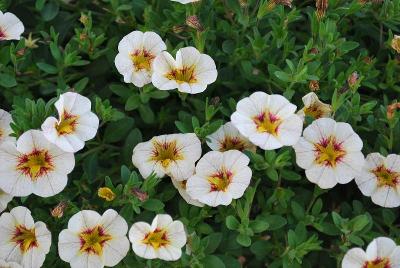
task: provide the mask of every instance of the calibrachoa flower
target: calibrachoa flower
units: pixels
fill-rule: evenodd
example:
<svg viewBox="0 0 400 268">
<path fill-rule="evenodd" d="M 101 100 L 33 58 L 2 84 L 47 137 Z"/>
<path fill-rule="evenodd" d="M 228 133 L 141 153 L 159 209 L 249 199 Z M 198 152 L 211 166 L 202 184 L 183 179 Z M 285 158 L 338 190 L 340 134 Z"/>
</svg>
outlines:
<svg viewBox="0 0 400 268">
<path fill-rule="evenodd" d="M 224 152 L 212 151 L 204 155 L 199 161 L 196 166 L 196 170 L 194 175 L 188 179 L 186 186 L 187 193 L 194 199 L 213 207 L 220 205 L 229 205 L 232 201 L 232 199 L 238 199 L 243 195 L 251 180 L 252 172 L 248 165 L 250 160 L 246 155 L 236 150 L 232 150 Z"/>
<path fill-rule="evenodd" d="M 55 144 L 63 150 L 67 152 L 76 152 L 80 150 L 84 147 L 85 141 L 89 140 L 95 137 L 99 124 L 99 119 L 91 110 L 91 103 L 89 99 L 77 93 L 72 92 L 68 92 L 61 95 L 59 99 L 55 104 L 57 110 L 59 115 L 59 119 L 52 117 L 47 118 L 42 125 L 43 134 L 50 142 Z"/>
<path fill-rule="evenodd" d="M 117 265 L 127 254 L 129 250 L 129 242 L 126 236 L 128 230 L 128 226 L 126 222 L 115 210 L 109 209 L 101 215 L 94 211 L 88 210 L 84 210 L 73 215 L 68 222 L 68 229 L 63 230 L 59 235 L 58 248 L 59 255 L 62 260 L 69 262 L 72 268 L 87 268 L 92 267 L 101 268 L 105 266 L 111 267 Z"/>
<path fill-rule="evenodd" d="M 173 220 L 168 214 L 158 214 L 153 220 L 151 225 L 145 222 L 137 222 L 133 224 L 129 231 L 129 239 L 132 244 L 132 248 L 135 254 L 146 259 L 156 259 L 156 258 L 168 261 L 174 261 L 179 259 L 182 253 L 181 249 L 186 243 L 186 234 L 182 222 Z"/>
<path fill-rule="evenodd" d="M 284 97 L 280 95 L 269 95 L 263 92 L 255 92 L 248 97 L 241 100 L 237 103 L 236 111 L 231 116 L 231 120 L 233 124 L 239 131 L 242 135 L 246 137 L 254 144 L 265 150 L 270 150 L 279 148 L 283 146 L 289 146 L 293 145 L 298 141 L 302 131 L 303 123 L 301 119 L 295 112 L 297 107 L 291 103 Z"/>
<path fill-rule="evenodd" d="M 187 180 L 179 181 L 176 180 L 172 178 L 171 179 L 174 186 L 182 197 L 188 204 L 200 207 L 203 207 L 204 205 L 204 204 L 190 197 L 188 193 L 187 194 L 186 186 Z"/>
<path fill-rule="evenodd" d="M 10 136 L 9 135 L 13 133 L 13 132 L 10 125 L 12 121 L 12 119 L 11 115 L 7 112 L 1 109 L 0 110 L 0 144 L 7 141 L 15 141 L 15 138 Z"/>
<path fill-rule="evenodd" d="M 396 207 L 400 206 L 400 156 L 398 155 L 392 154 L 385 157 L 377 153 L 372 153 L 367 156 L 361 172 L 356 176 L 355 180 L 362 193 L 366 196 L 371 196 L 373 202 L 378 205 L 385 207 Z"/>
<path fill-rule="evenodd" d="M 0 212 L 4 211 L 7 207 L 8 204 L 13 198 L 14 197 L 6 193 L 0 189 Z"/>
<path fill-rule="evenodd" d="M 51 234 L 44 223 L 39 221 L 35 223 L 33 218 L 32 218 L 30 210 L 25 207 L 20 206 L 14 208 L 8 213 L 3 213 L 0 217 L 0 259 L 6 262 L 15 262 L 26 268 L 36 268 L 41 267 L 50 248 L 51 242 Z"/>
<path fill-rule="evenodd" d="M 142 87 L 151 82 L 151 76 L 153 71 L 152 65 L 153 61 L 158 54 L 166 49 L 166 46 L 159 35 L 153 32 L 147 32 L 133 31 L 127 35 L 119 42 L 118 49 L 119 52 L 115 59 L 115 65 L 120 74 L 124 75 L 124 82 L 133 84 L 138 87 Z"/>
<path fill-rule="evenodd" d="M 208 87 L 206 86 L 216 81 L 217 76 L 217 72 L 214 60 L 209 56 L 205 54 L 201 54 L 195 47 L 186 47 L 178 50 L 176 54 L 176 60 L 167 52 L 165 51 L 161 53 L 155 58 L 153 67 L 154 71 L 152 78 L 152 82 L 154 86 L 161 90 L 167 90 L 178 89 L 178 91 L 192 94 L 201 93 Z"/>
<path fill-rule="evenodd" d="M 353 248 L 348 251 L 344 257 L 342 263 L 342 268 L 396 268 L 400 267 L 400 260 L 399 256 L 400 252 L 400 247 L 396 245 L 392 239 L 384 237 L 378 237 L 371 242 L 368 246 L 366 251 L 360 248 Z"/>
<path fill-rule="evenodd" d="M 315 119 L 317 119 L 325 117 L 330 117 L 332 112 L 332 110 L 331 106 L 320 101 L 318 97 L 314 92 L 310 92 L 302 98 L 302 100 L 304 104 L 304 106 L 297 114 L 304 120 L 305 116 L 309 116 Z"/>
<path fill-rule="evenodd" d="M 4 13 L 3 14 L 0 10 L 0 41 L 5 40 L 20 40 L 21 36 L 21 35 L 24 31 L 24 27 L 21 21 L 13 14 L 8 12 Z"/>
<path fill-rule="evenodd" d="M 0 259 L 0 267 L 3 268 L 21 268 L 23 267 L 19 264 L 15 262 L 7 262 L 5 261 Z"/>
<path fill-rule="evenodd" d="M 113 201 L 115 199 L 116 195 L 110 188 L 106 187 L 102 187 L 98 189 L 98 196 L 106 200 L 107 201 Z"/>
<path fill-rule="evenodd" d="M 294 147 L 296 154 L 296 161 L 299 166 L 304 169 L 308 180 L 316 184 L 323 189 L 333 188 L 337 183 L 344 184 L 349 182 L 359 173 L 364 162 L 364 157 L 361 151 L 363 143 L 359 136 L 355 133 L 350 125 L 346 123 L 336 122 L 332 119 L 328 118 L 322 118 L 316 120 L 304 130 L 303 135 Z"/>
<path fill-rule="evenodd" d="M 221 152 L 235 149 L 241 151 L 247 150 L 254 151 L 256 150 L 256 146 L 253 144 L 246 138 L 242 135 L 240 133 L 236 128 L 231 122 L 228 122 L 223 125 L 215 132 L 208 136 L 207 137 L 207 145 L 213 150 L 217 151 L 221 151 Z"/>
<path fill-rule="evenodd" d="M 67 175 L 73 170 L 75 163 L 73 154 L 63 151 L 45 138 L 41 131 L 35 130 L 30 130 L 21 135 L 17 141 L 16 145 L 11 142 L 7 142 L 0 145 L 0 179 L 0 188 L 7 193 L 16 196 L 26 196 L 32 194 L 44 197 L 52 196 L 62 191 L 66 186 L 68 179 Z"/>
<path fill-rule="evenodd" d="M 166 175 L 170 176 L 179 181 L 185 180 L 193 174 L 195 167 L 195 162 L 201 157 L 201 142 L 194 133 L 189 133 L 187 134 L 177 134 L 163 135 L 154 137 L 148 142 L 139 143 L 133 150 L 132 162 L 139 170 L 142 177 L 146 178 L 154 172 L 160 178 Z"/>
</svg>

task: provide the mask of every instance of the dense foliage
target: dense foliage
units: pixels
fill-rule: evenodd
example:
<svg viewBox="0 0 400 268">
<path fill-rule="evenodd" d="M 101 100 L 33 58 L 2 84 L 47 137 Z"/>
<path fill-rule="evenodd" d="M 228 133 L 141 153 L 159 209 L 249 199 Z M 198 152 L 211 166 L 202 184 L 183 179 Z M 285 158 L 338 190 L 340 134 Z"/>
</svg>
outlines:
<svg viewBox="0 0 400 268">
<path fill-rule="evenodd" d="M 92 99 L 92 109 L 100 119 L 100 127 L 95 139 L 86 142 L 86 147 L 75 155 L 76 163 L 66 188 L 60 194 L 47 198 L 33 196 L 13 199 L 8 208 L 20 205 L 28 207 L 35 219 L 45 222 L 52 233 L 52 245 L 43 267 L 69 267 L 57 255 L 58 233 L 65 228 L 70 217 L 82 209 L 90 209 L 102 213 L 111 207 L 123 216 L 130 226 L 137 221 L 151 222 L 156 214 L 165 212 L 182 221 L 189 236 L 185 252 L 177 262 L 150 261 L 137 256 L 131 251 L 117 267 L 276 267 L 338 267 L 348 249 L 356 246 L 365 247 L 374 237 L 387 236 L 400 242 L 397 215 L 399 209 L 379 207 L 361 193 L 354 181 L 324 191 L 306 179 L 303 169 L 297 167 L 293 147 L 245 153 L 251 158 L 250 166 L 253 172 L 250 186 L 242 198 L 233 201 L 229 206 L 196 207 L 186 203 L 167 177 L 160 179 L 153 176 L 144 181 L 132 163 L 132 151 L 136 144 L 162 134 L 195 132 L 203 144 L 203 153 L 210 150 L 205 143 L 206 136 L 214 132 L 225 122 L 229 121 L 238 101 L 256 91 L 283 95 L 300 109 L 303 105 L 301 98 L 313 89 L 323 102 L 331 104 L 335 121 L 349 123 L 364 142 L 362 153 L 379 152 L 383 155 L 400 152 L 400 113 L 392 105 L 400 97 L 400 58 L 391 44 L 394 35 L 400 33 L 400 0 L 370 1 L 330 0 L 325 14 L 316 13 L 315 1 L 292 1 L 291 6 L 264 0 L 205 0 L 187 5 L 165 0 L 1 0 L 0 10 L 14 13 L 26 26 L 21 41 L 5 41 L 0 43 L 0 108 L 11 112 L 14 122 L 12 126 L 16 138 L 29 129 L 40 129 L 45 118 L 56 113 L 53 105 L 60 93 L 72 90 Z M 119 40 L 133 30 L 154 31 L 162 37 L 172 55 L 181 47 L 192 46 L 212 57 L 217 65 L 218 77 L 202 94 L 190 95 L 174 91 L 162 91 L 149 84 L 141 88 L 124 82 L 114 65 Z M 112 202 L 98 197 L 98 188 L 107 186 L 117 195 Z M 50 211 L 61 202 L 67 202 L 62 218 L 52 217 Z"/>
</svg>

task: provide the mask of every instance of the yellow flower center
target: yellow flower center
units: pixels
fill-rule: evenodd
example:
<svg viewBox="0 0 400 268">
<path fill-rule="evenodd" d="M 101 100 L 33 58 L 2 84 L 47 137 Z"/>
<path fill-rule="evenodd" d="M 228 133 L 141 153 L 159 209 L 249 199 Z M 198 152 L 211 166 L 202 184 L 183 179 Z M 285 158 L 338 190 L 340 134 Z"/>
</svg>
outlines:
<svg viewBox="0 0 400 268">
<path fill-rule="evenodd" d="M 337 164 L 346 154 L 345 150 L 342 147 L 340 143 L 336 142 L 336 139 L 333 137 L 329 137 L 327 138 L 322 140 L 320 143 L 314 144 L 314 150 L 316 154 L 316 158 L 315 160 L 317 164 L 322 165 L 333 167 L 335 167 Z"/>
<path fill-rule="evenodd" d="M 150 71 L 151 69 L 151 64 L 152 62 L 155 57 L 150 53 L 143 49 L 141 50 L 137 50 L 130 54 L 130 57 L 134 66 L 136 72 L 137 71 L 143 70 Z"/>
<path fill-rule="evenodd" d="M 282 120 L 280 119 L 275 115 L 269 112 L 263 112 L 253 118 L 253 121 L 256 125 L 257 131 L 261 133 L 268 133 L 274 136 L 278 136 L 278 132 L 280 124 L 281 124 Z"/>
<path fill-rule="evenodd" d="M 388 258 L 378 258 L 372 261 L 366 261 L 362 268 L 391 268 L 390 261 Z"/>
<path fill-rule="evenodd" d="M 57 126 L 55 126 L 58 133 L 58 135 L 66 135 L 75 132 L 78 116 L 75 116 L 68 113 L 64 111 L 64 113 L 62 114 L 60 122 L 55 125 Z"/>
<path fill-rule="evenodd" d="M 173 70 L 167 74 L 166 73 L 166 78 L 170 80 L 175 80 L 178 84 L 187 83 L 191 84 L 192 83 L 196 83 L 197 80 L 195 76 L 195 66 L 192 66 L 188 67 L 184 67 L 181 69 L 175 69 Z"/>
<path fill-rule="evenodd" d="M 377 178 L 378 183 L 378 187 L 387 186 L 392 187 L 396 187 L 399 182 L 400 178 L 400 173 L 392 171 L 386 168 L 386 167 L 382 165 L 371 171 Z"/>
<path fill-rule="evenodd" d="M 21 155 L 18 160 L 18 163 L 16 169 L 25 175 L 30 177 L 34 181 L 38 178 L 55 169 L 54 168 L 51 157 L 47 150 L 34 150 L 32 153 L 28 154 Z"/>
<path fill-rule="evenodd" d="M 168 231 L 164 230 L 157 229 L 152 232 L 149 232 L 142 241 L 144 244 L 152 246 L 155 249 L 159 249 L 160 247 L 168 245 L 170 242 L 167 237 L 167 232 Z"/>
<path fill-rule="evenodd" d="M 209 177 L 208 178 L 208 183 L 209 181 L 211 187 L 210 191 L 226 191 L 228 187 L 232 180 L 233 174 L 231 171 L 227 170 L 224 168 L 221 169 L 221 170 L 214 174 L 213 174 Z"/>
<path fill-rule="evenodd" d="M 79 234 L 80 244 L 80 252 L 83 253 L 92 254 L 100 256 L 102 255 L 103 251 L 104 244 L 108 241 L 112 239 L 112 236 L 107 234 L 101 226 L 96 226 L 96 227 L 88 229 L 84 231 Z"/>
<path fill-rule="evenodd" d="M 170 163 L 178 160 L 182 160 L 183 158 L 179 148 L 178 149 L 176 141 L 166 142 L 153 141 L 153 147 L 152 156 L 150 157 L 150 161 L 160 162 L 163 167 L 166 168 L 170 165 Z"/>
<path fill-rule="evenodd" d="M 245 142 L 243 141 L 238 137 L 234 137 L 226 136 L 220 143 L 220 151 L 222 152 L 230 150 L 235 150 L 243 151 L 245 148 Z"/>
<path fill-rule="evenodd" d="M 17 225 L 15 228 L 11 242 L 18 244 L 22 253 L 26 253 L 29 250 L 35 247 L 38 247 L 38 243 L 36 238 L 35 229 L 28 229 L 23 225 Z"/>
<path fill-rule="evenodd" d="M 115 199 L 116 195 L 110 188 L 106 187 L 103 187 L 98 189 L 98 196 L 105 199 L 107 201 L 113 201 Z"/>
</svg>

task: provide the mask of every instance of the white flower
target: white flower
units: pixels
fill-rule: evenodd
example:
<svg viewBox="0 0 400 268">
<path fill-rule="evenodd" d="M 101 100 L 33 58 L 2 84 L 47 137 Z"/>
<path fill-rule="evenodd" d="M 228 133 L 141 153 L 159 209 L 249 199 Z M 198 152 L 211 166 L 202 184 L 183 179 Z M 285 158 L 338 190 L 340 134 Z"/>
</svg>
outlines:
<svg viewBox="0 0 400 268">
<path fill-rule="evenodd" d="M 253 144 L 246 138 L 242 135 L 240 133 L 236 128 L 231 122 L 228 122 L 223 125 L 215 132 L 208 136 L 207 137 L 207 144 L 212 150 L 217 151 L 222 151 L 220 152 L 231 150 L 236 150 L 243 151 L 245 150 L 256 151 L 256 146 Z"/>
<path fill-rule="evenodd" d="M 295 114 L 296 106 L 291 103 L 284 97 L 280 95 L 269 95 L 263 92 L 255 92 L 248 97 L 241 100 L 237 103 L 236 111 L 231 116 L 231 120 L 233 124 L 239 131 L 242 135 L 246 137 L 254 144 L 265 150 L 270 150 L 279 148 L 283 146 L 292 146 L 298 141 L 302 131 L 303 123 L 300 117 Z"/>
<path fill-rule="evenodd" d="M 198 2 L 201 0 L 172 0 L 170 1 L 178 2 L 182 4 L 186 4 L 191 3 Z"/>
<path fill-rule="evenodd" d="M 8 213 L 3 213 L 0 217 L 0 259 L 6 262 L 15 262 L 26 268 L 37 268 L 41 267 L 50 248 L 51 242 L 51 234 L 44 223 L 39 221 L 35 223 L 33 218 L 32 218 L 30 210 L 25 207 L 20 206 L 14 208 Z"/>
<path fill-rule="evenodd" d="M 305 116 L 309 116 L 315 119 L 317 119 L 331 116 L 332 110 L 331 106 L 320 101 L 318 97 L 314 92 L 310 92 L 302 98 L 303 104 L 304 102 L 304 107 L 297 113 L 303 120 L 304 122 Z"/>
<path fill-rule="evenodd" d="M 73 170 L 75 163 L 73 154 L 65 152 L 48 141 L 43 135 L 41 131 L 35 130 L 29 130 L 20 136 L 16 144 L 9 142 L 4 143 L 0 145 L 0 179 L 0 188 L 7 193 L 16 196 L 26 196 L 32 193 L 42 197 L 52 196 L 62 191 L 66 186 L 68 179 L 67 175 Z"/>
<path fill-rule="evenodd" d="M 13 133 L 12 129 L 11 128 L 12 119 L 11 115 L 7 112 L 1 109 L 0 110 L 0 144 L 7 141 L 11 141 L 14 142 L 15 140 L 15 138 L 10 136 L 9 135 Z"/>
<path fill-rule="evenodd" d="M 248 165 L 250 160 L 246 155 L 236 150 L 231 150 L 225 152 L 211 151 L 204 155 L 199 161 L 196 166 L 196 170 L 194 175 L 188 179 L 186 186 L 186 191 L 192 198 L 210 206 L 229 205 L 232 201 L 232 199 L 238 199 L 243 195 L 251 180 L 252 172 Z"/>
<path fill-rule="evenodd" d="M 153 65 L 154 72 L 152 76 L 152 82 L 154 86 L 161 90 L 167 90 L 178 89 L 178 91 L 193 94 L 204 92 L 208 85 L 216 81 L 217 73 L 215 62 L 211 57 L 205 54 L 201 54 L 195 47 L 186 47 L 178 50 L 176 54 L 176 60 L 167 52 L 165 51 L 159 54 L 155 59 Z"/>
<path fill-rule="evenodd" d="M 400 247 L 396 245 L 392 239 L 384 237 L 378 237 L 371 242 L 368 246 L 366 252 L 360 248 L 353 248 L 348 251 L 344 257 L 342 263 L 342 268 L 396 268 L 400 267 Z"/>
<path fill-rule="evenodd" d="M 0 267 L 3 268 L 21 268 L 23 267 L 19 264 L 15 262 L 7 262 L 5 261 L 0 259 Z"/>
<path fill-rule="evenodd" d="M 176 180 L 172 178 L 171 179 L 174 186 L 182 197 L 188 204 L 200 207 L 203 207 L 204 205 L 204 204 L 190 197 L 186 190 L 186 186 L 187 180 L 179 181 Z"/>
<path fill-rule="evenodd" d="M 296 155 L 296 161 L 299 166 L 304 169 L 308 180 L 316 184 L 323 189 L 333 188 L 337 183 L 344 184 L 348 183 L 359 173 L 364 162 L 364 157 L 361 151 L 363 143 L 359 136 L 355 133 L 350 125 L 346 123 L 336 122 L 332 119 L 328 118 L 321 118 L 316 120 L 304 130 L 303 135 L 294 147 Z"/>
<path fill-rule="evenodd" d="M 0 189 L 0 212 L 4 211 L 7 207 L 8 204 L 13 198 L 14 197 L 6 193 Z"/>
<path fill-rule="evenodd" d="M 101 215 L 94 211 L 88 210 L 84 210 L 77 213 L 71 217 L 68 223 L 68 229 L 64 229 L 59 235 L 58 248 L 58 252 L 61 259 L 70 263 L 71 268 L 101 268 L 105 266 L 111 267 L 117 265 L 127 254 L 129 250 L 129 241 L 126 236 L 128 229 L 127 222 L 115 210 L 109 209 Z"/>
<path fill-rule="evenodd" d="M 166 46 L 159 35 L 153 32 L 147 32 L 133 31 L 127 35 L 119 42 L 118 49 L 119 52 L 115 59 L 115 65 L 120 74 L 124 75 L 124 82 L 133 84 L 138 87 L 142 87 L 151 82 L 152 66 L 153 61 L 158 54 L 166 49 Z"/>
<path fill-rule="evenodd" d="M 84 142 L 95 137 L 99 124 L 99 119 L 91 110 L 91 103 L 89 99 L 77 93 L 72 92 L 68 92 L 61 95 L 59 99 L 55 104 L 57 110 L 59 115 L 58 121 L 55 117 L 48 117 L 42 125 L 43 134 L 50 142 L 55 144 L 63 150 L 67 152 L 76 152 L 80 150 L 84 147 Z"/>
<path fill-rule="evenodd" d="M 151 225 L 145 222 L 137 222 L 133 224 L 129 231 L 129 239 L 132 244 L 132 248 L 135 254 L 146 259 L 156 259 L 156 258 L 168 261 L 173 261 L 178 260 L 181 256 L 182 252 L 181 248 L 186 244 L 186 234 L 182 222 L 173 220 L 168 214 L 158 214 L 153 220 Z"/>
<path fill-rule="evenodd" d="M 373 202 L 378 205 L 391 208 L 400 206 L 400 155 L 391 154 L 386 157 L 384 157 L 378 153 L 372 153 L 367 156 L 361 172 L 356 176 L 355 180 L 362 193 L 366 196 L 371 196 Z"/>
<path fill-rule="evenodd" d="M 177 134 L 163 135 L 154 137 L 148 142 L 139 143 L 133 150 L 132 162 L 138 169 L 143 178 L 150 176 L 154 172 L 160 179 L 166 175 L 170 176 L 179 181 L 185 180 L 193 174 L 195 167 L 195 162 L 201 157 L 201 142 L 193 132 L 188 134 Z"/>
<path fill-rule="evenodd" d="M 3 14 L 0 10 L 0 41 L 5 40 L 20 40 L 21 36 L 21 35 L 24 31 L 24 27 L 21 21 L 13 14 L 8 12 L 4 13 Z"/>
</svg>

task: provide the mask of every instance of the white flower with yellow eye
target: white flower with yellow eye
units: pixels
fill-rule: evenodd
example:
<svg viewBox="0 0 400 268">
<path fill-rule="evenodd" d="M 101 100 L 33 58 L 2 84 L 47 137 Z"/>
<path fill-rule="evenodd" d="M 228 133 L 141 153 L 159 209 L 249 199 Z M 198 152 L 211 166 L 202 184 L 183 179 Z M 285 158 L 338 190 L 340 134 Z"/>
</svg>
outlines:
<svg viewBox="0 0 400 268">
<path fill-rule="evenodd" d="M 200 207 L 203 207 L 204 205 L 204 204 L 190 197 L 186 189 L 187 180 L 179 181 L 176 180 L 172 178 L 171 179 L 174 186 L 178 191 L 181 196 L 188 204 Z"/>
<path fill-rule="evenodd" d="M 199 161 L 196 166 L 196 170 L 194 175 L 188 179 L 186 186 L 186 190 L 190 197 L 203 203 L 210 206 L 229 205 L 233 199 L 237 199 L 241 197 L 249 185 L 252 176 L 252 172 L 248 165 L 250 160 L 246 155 L 236 150 L 232 150 L 224 152 L 212 151 L 205 154 Z"/>
<path fill-rule="evenodd" d="M 14 197 L 6 193 L 0 189 L 0 212 L 4 211 L 7 207 L 8 204 L 13 198 Z"/>
<path fill-rule="evenodd" d="M 187 134 L 177 134 L 163 135 L 154 137 L 148 142 L 139 143 L 134 149 L 132 159 L 133 165 L 139 169 L 139 171 L 143 178 L 150 176 L 154 172 L 160 179 L 166 175 L 170 176 L 179 181 L 185 180 L 192 175 L 195 167 L 195 162 L 201 157 L 201 142 L 194 133 L 189 133 Z"/>
<path fill-rule="evenodd" d="M 214 60 L 209 56 L 205 54 L 201 54 L 195 47 L 186 47 L 178 50 L 176 54 L 176 60 L 169 53 L 165 51 L 159 54 L 154 61 L 153 68 L 154 72 L 152 76 L 152 82 L 155 87 L 161 90 L 172 90 L 177 88 L 178 91 L 193 94 L 201 93 L 206 89 L 208 85 L 215 82 L 217 77 L 217 72 Z"/>
<path fill-rule="evenodd" d="M 386 157 L 384 157 L 378 153 L 372 153 L 367 156 L 364 165 L 360 173 L 356 176 L 355 180 L 362 193 L 366 196 L 371 196 L 371 198 L 374 203 L 383 207 L 387 207 L 391 208 L 400 206 L 400 155 L 391 154 Z"/>
<path fill-rule="evenodd" d="M 228 122 L 223 125 L 215 132 L 207 136 L 207 144 L 212 150 L 216 151 L 220 151 L 222 152 L 230 150 L 237 150 L 242 151 L 247 150 L 255 152 L 257 147 L 253 144 L 246 138 L 242 135 L 240 133 L 237 129 L 231 122 Z"/>
<path fill-rule="evenodd" d="M 133 31 L 127 35 L 119 42 L 118 49 L 119 52 L 115 59 L 115 65 L 119 73 L 123 75 L 125 83 L 132 83 L 139 88 L 151 82 L 151 76 L 153 72 L 152 64 L 157 55 L 162 51 L 166 50 L 166 46 L 159 35 L 153 32 L 147 32 Z"/>
<path fill-rule="evenodd" d="M 332 113 L 332 109 L 331 106 L 320 101 L 318 97 L 314 92 L 310 92 L 302 98 L 303 104 L 304 102 L 304 107 L 297 113 L 303 120 L 304 122 L 305 116 L 308 116 L 313 118 L 316 119 L 327 117 L 330 117 Z"/>
<path fill-rule="evenodd" d="M 279 148 L 283 146 L 292 146 L 298 141 L 301 135 L 303 124 L 301 118 L 295 112 L 297 107 L 291 103 L 284 97 L 280 95 L 269 95 L 263 92 L 255 92 L 248 97 L 241 100 L 237 103 L 236 111 L 231 116 L 231 120 L 234 126 L 238 129 L 241 134 L 250 140 L 254 144 L 265 150 L 271 150 Z"/>
<path fill-rule="evenodd" d="M 345 123 L 337 122 L 329 118 L 321 118 L 316 120 L 304 130 L 303 134 L 298 143 L 293 146 L 296 154 L 296 162 L 301 168 L 305 169 L 305 173 L 308 180 L 316 184 L 323 189 L 328 189 L 334 187 L 337 183 L 346 184 L 350 182 L 353 178 L 359 174 L 364 163 L 364 157 L 361 151 L 363 145 L 362 141 L 349 124 Z"/>
<path fill-rule="evenodd" d="M 43 134 L 50 142 L 55 144 L 64 151 L 69 152 L 76 152 L 80 150 L 84 147 L 85 141 L 89 140 L 95 137 L 99 126 L 99 119 L 91 110 L 91 103 L 89 99 L 77 93 L 72 92 L 68 92 L 61 95 L 59 99 L 55 104 L 57 110 L 59 115 L 59 119 L 52 117 L 47 118 L 42 125 Z"/>
<path fill-rule="evenodd" d="M 15 196 L 27 196 L 33 194 L 43 197 L 47 197 L 55 195 L 62 191 L 65 187 L 68 181 L 67 175 L 73 170 L 75 164 L 74 155 L 64 151 L 55 145 L 46 140 L 42 132 L 37 130 L 29 130 L 20 136 L 16 143 L 10 142 L 6 142 L 0 145 L 0 179 L 0 189 L 9 194 Z"/>
<path fill-rule="evenodd" d="M 137 222 L 133 224 L 129 231 L 129 239 L 132 244 L 132 248 L 135 254 L 146 259 L 161 259 L 167 261 L 173 261 L 178 260 L 181 256 L 182 252 L 181 248 L 186 244 L 186 233 L 183 224 L 179 221 L 174 221 L 168 214 L 158 214 L 153 220 L 151 225 L 145 222 Z"/>
<path fill-rule="evenodd" d="M 9 12 L 3 13 L 0 10 L 0 41 L 5 40 L 20 40 L 21 36 L 24 31 L 24 26 L 20 20 L 13 14 Z"/>
<path fill-rule="evenodd" d="M 15 142 L 15 138 L 10 136 L 13 132 L 11 127 L 12 119 L 11 115 L 7 112 L 1 109 L 0 110 L 0 144 L 8 141 Z"/>
<path fill-rule="evenodd" d="M 94 211 L 90 210 L 84 210 L 77 213 L 71 217 L 68 223 L 68 228 L 61 231 L 58 242 L 58 252 L 61 259 L 66 262 L 69 262 L 72 268 L 93 268 L 91 267 L 101 268 L 105 266 L 111 267 L 117 265 L 127 254 L 129 250 L 129 241 L 126 236 L 128 229 L 127 222 L 115 210 L 109 209 L 101 215 Z"/>
<path fill-rule="evenodd" d="M 397 246 L 393 240 L 389 238 L 383 237 L 379 237 L 370 242 L 365 252 L 362 248 L 353 248 L 348 251 L 343 258 L 341 267 L 344 268 L 396 268 L 400 267 L 400 246 Z"/>
<path fill-rule="evenodd" d="M 35 223 L 33 218 L 32 218 L 30 210 L 25 207 L 20 206 L 12 209 L 9 213 L 5 212 L 0 217 L 0 259 L 9 264 L 9 267 L 19 267 L 10 263 L 14 262 L 19 264 L 24 268 L 38 268 L 42 266 L 46 256 L 50 249 L 51 241 L 51 234 L 44 223 L 39 221 Z"/>
</svg>

